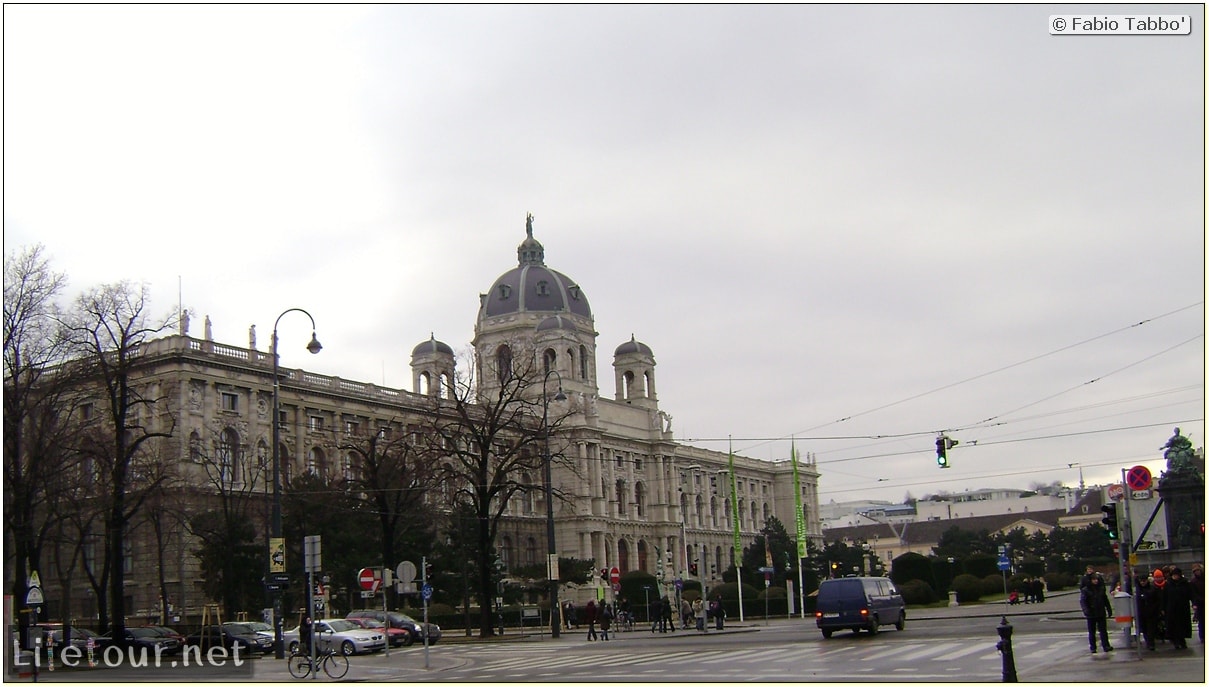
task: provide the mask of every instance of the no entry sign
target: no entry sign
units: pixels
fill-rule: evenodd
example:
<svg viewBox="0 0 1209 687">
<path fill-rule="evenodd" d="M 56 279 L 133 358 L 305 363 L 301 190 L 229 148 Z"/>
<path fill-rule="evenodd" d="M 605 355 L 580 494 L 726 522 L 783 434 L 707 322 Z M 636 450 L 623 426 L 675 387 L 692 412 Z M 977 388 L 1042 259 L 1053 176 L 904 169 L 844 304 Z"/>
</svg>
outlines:
<svg viewBox="0 0 1209 687">
<path fill-rule="evenodd" d="M 358 574 L 358 582 L 362 589 L 366 591 L 375 591 L 379 583 L 375 575 L 375 570 L 368 568 L 362 568 Z"/>
<path fill-rule="evenodd" d="M 1149 489 L 1152 483 L 1152 476 L 1147 466 L 1139 465 L 1129 469 L 1126 475 L 1127 482 L 1131 490 L 1138 491 Z"/>
</svg>

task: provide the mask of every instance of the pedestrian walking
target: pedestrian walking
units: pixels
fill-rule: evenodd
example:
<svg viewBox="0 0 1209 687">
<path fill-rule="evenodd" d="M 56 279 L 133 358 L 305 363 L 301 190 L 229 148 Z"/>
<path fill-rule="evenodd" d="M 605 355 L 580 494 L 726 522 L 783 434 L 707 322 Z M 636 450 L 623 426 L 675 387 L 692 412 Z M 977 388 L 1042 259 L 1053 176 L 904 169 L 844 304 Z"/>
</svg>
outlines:
<svg viewBox="0 0 1209 687">
<path fill-rule="evenodd" d="M 651 632 L 654 633 L 659 627 L 662 621 L 662 606 L 660 598 L 656 597 L 653 603 L 649 604 L 648 611 L 650 615 L 651 627 Z"/>
<path fill-rule="evenodd" d="M 1105 652 L 1113 651 L 1113 647 L 1109 643 L 1109 639 L 1107 631 L 1107 619 L 1112 611 L 1103 577 L 1097 574 L 1090 579 L 1088 585 L 1080 593 L 1080 605 L 1087 622 L 1088 637 L 1091 653 L 1097 653 L 1096 642 L 1096 634 L 1099 633 L 1100 643 Z"/>
<path fill-rule="evenodd" d="M 705 623 L 704 604 L 701 598 L 698 598 L 693 601 L 692 607 L 697 631 L 704 632 L 705 630 Z"/>
<path fill-rule="evenodd" d="M 710 604 L 710 615 L 714 618 L 716 630 L 722 630 L 724 626 L 725 611 L 722 605 L 720 593 Z"/>
<path fill-rule="evenodd" d="M 1199 642 L 1204 645 L 1204 586 L 1203 569 L 1202 564 L 1193 564 L 1191 576 L 1189 582 L 1193 607 L 1193 614 L 1195 622 L 1197 622 Z"/>
<path fill-rule="evenodd" d="M 681 629 L 688 629 L 692 620 L 692 609 L 691 604 L 686 598 L 682 598 L 680 607 L 681 623 Z"/>
<path fill-rule="evenodd" d="M 1168 638 L 1176 650 L 1187 649 L 1187 640 L 1191 635 L 1191 623 L 1192 619 L 1191 606 L 1192 591 L 1188 581 L 1184 579 L 1180 568 L 1174 567 L 1166 584 L 1163 591 L 1163 608 Z"/>
<path fill-rule="evenodd" d="M 602 604 L 602 607 L 600 615 L 601 635 L 601 641 L 609 641 L 609 631 L 614 615 L 609 604 Z"/>
<path fill-rule="evenodd" d="M 592 641 L 597 640 L 596 622 L 597 618 L 597 608 L 593 600 L 589 600 L 585 608 L 585 620 L 588 625 L 588 633 L 587 640 Z"/>
<path fill-rule="evenodd" d="M 676 628 L 675 627 L 673 605 L 669 598 L 665 596 L 662 600 L 663 621 L 662 626 L 664 631 L 671 630 L 669 631 L 675 632 Z"/>
<path fill-rule="evenodd" d="M 1033 596 L 1036 603 L 1044 603 L 1045 599 L 1045 582 L 1042 577 L 1038 577 L 1033 580 Z"/>
<path fill-rule="evenodd" d="M 1139 629 L 1148 650 L 1155 651 L 1155 641 L 1159 634 L 1159 622 L 1162 611 L 1162 600 L 1160 590 L 1153 585 L 1149 577 L 1138 575 L 1138 613 Z"/>
</svg>

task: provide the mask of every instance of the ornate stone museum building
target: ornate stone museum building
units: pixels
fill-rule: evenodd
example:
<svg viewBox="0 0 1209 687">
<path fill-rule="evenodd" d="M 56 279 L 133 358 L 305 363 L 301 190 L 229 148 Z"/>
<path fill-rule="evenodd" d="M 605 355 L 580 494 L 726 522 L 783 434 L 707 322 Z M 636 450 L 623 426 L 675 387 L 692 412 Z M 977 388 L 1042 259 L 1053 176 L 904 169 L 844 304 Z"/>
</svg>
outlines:
<svg viewBox="0 0 1209 687">
<path fill-rule="evenodd" d="M 559 427 L 560 452 L 576 464 L 574 471 L 555 465 L 552 484 L 568 498 L 555 504 L 556 540 L 559 556 L 595 560 L 595 566 L 655 572 L 670 561 L 672 575 L 683 575 L 688 560 L 696 563 L 708 586 L 720 583 L 720 573 L 731 564 L 734 535 L 731 509 L 737 509 L 742 540 L 747 546 L 770 516 L 778 517 L 792 536 L 795 520 L 794 478 L 791 461 L 771 462 L 735 455 L 738 501 L 732 504 L 727 453 L 681 444 L 673 438 L 670 415 L 659 406 L 655 350 L 633 337 L 612 348 L 612 389 L 602 393 L 593 313 L 585 290 L 568 276 L 546 265 L 543 245 L 533 237 L 532 222 L 517 250 L 517 264 L 500 275 L 480 297 L 473 343 L 479 367 L 520 350 L 535 351 L 545 368 L 555 370 L 571 414 Z M 181 462 L 190 462 L 190 445 L 213 442 L 236 449 L 243 460 L 265 464 L 271 454 L 272 361 L 268 352 L 257 349 L 253 332 L 246 348 L 212 340 L 207 317 L 204 338 L 190 337 L 186 320 L 177 334 L 152 341 L 143 352 L 155 383 L 172 395 Z M 355 457 L 338 449 L 340 433 L 419 421 L 428 399 L 450 385 L 456 372 L 454 349 L 431 336 L 411 351 L 412 390 L 393 389 L 295 369 L 281 368 L 281 455 L 284 480 L 303 471 L 356 471 Z M 496 543 L 505 566 L 541 564 L 546 560 L 546 512 L 541 496 L 510 501 Z M 128 613 L 145 616 L 156 609 L 160 582 L 149 543 L 135 536 L 128 566 Z M 170 548 L 163 579 L 176 606 L 194 609 L 204 603 L 192 542 L 180 541 Z M 805 461 L 797 467 L 807 534 L 821 545 L 817 465 Z M 490 384 L 493 374 L 477 370 L 479 385 Z M 82 585 L 74 594 L 79 609 L 86 596 Z M 239 469 L 233 469 L 231 479 L 241 479 Z"/>
</svg>

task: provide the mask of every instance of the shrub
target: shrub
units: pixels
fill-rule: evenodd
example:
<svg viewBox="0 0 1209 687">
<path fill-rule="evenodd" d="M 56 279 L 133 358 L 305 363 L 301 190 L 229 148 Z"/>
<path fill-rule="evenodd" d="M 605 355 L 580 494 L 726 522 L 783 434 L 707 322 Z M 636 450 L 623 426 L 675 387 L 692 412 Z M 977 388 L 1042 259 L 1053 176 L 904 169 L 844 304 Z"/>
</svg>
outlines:
<svg viewBox="0 0 1209 687">
<path fill-rule="evenodd" d="M 1075 577 L 1068 573 L 1059 572 L 1055 573 L 1049 573 L 1044 576 L 1047 591 L 1051 592 L 1058 591 L 1074 586 L 1076 583 Z"/>
<path fill-rule="evenodd" d="M 983 553 L 978 553 L 970 556 L 962 561 L 962 566 L 965 571 L 977 577 L 981 578 L 998 572 L 998 558 L 994 555 Z"/>
<path fill-rule="evenodd" d="M 912 580 L 919 580 L 925 582 L 931 587 L 935 587 L 935 581 L 930 560 L 926 557 L 918 553 L 908 552 L 896 558 L 892 562 L 891 571 L 889 576 L 896 585 L 900 585 Z"/>
<path fill-rule="evenodd" d="M 899 591 L 903 598 L 905 603 L 909 605 L 926 605 L 931 604 L 937 601 L 937 595 L 930 585 L 922 580 L 915 579 L 898 586 Z"/>
<path fill-rule="evenodd" d="M 957 600 L 960 602 L 971 602 L 978 601 L 982 596 L 982 580 L 970 574 L 961 574 L 954 578 L 952 582 L 951 589 L 957 593 Z"/>
<path fill-rule="evenodd" d="M 981 579 L 981 585 L 982 596 L 992 596 L 998 594 L 1003 594 L 1004 590 L 1004 581 L 1002 573 L 999 574 L 987 575 Z"/>
</svg>

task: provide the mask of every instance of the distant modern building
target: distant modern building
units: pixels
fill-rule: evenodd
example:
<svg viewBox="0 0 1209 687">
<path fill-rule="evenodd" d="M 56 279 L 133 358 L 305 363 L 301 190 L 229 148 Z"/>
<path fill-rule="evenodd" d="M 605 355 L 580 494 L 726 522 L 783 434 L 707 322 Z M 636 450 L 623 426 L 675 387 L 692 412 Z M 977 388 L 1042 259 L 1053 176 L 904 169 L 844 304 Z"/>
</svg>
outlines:
<svg viewBox="0 0 1209 687">
<path fill-rule="evenodd" d="M 570 499 L 556 506 L 556 543 L 559 556 L 595 560 L 595 566 L 655 572 L 666 564 L 669 577 L 685 575 L 685 559 L 696 563 L 707 584 L 719 584 L 721 572 L 731 565 L 736 512 L 743 545 L 748 545 L 771 515 L 778 517 L 792 535 L 797 513 L 792 464 L 733 456 L 738 498 L 732 499 L 727 476 L 729 454 L 678 443 L 673 437 L 671 416 L 659 404 L 654 349 L 633 337 L 616 345 L 611 358 L 613 391 L 602 395 L 594 319 L 585 290 L 564 274 L 545 265 L 543 246 L 533 237 L 531 223 L 517 252 L 518 264 L 497 277 L 479 298 L 473 345 L 480 365 L 512 354 L 537 354 L 545 370 L 554 370 L 575 414 L 559 428 L 562 452 L 574 458 L 575 470 L 555 468 L 553 485 Z M 200 452 L 221 457 L 221 480 L 244 487 L 267 504 L 271 490 L 264 469 L 272 454 L 272 359 L 256 345 L 254 327 L 246 347 L 213 340 L 208 316 L 203 339 L 191 337 L 186 315 L 177 334 L 149 342 L 142 351 L 139 383 L 172 400 L 168 412 L 176 418 L 172 437 L 161 450 L 184 467 L 191 487 L 175 501 L 185 506 L 205 497 L 206 482 L 196 459 Z M 340 447 L 342 437 L 421 425 L 432 395 L 445 393 L 456 374 L 454 349 L 431 336 L 411 350 L 412 390 L 404 390 L 282 367 L 280 452 L 284 483 L 307 471 L 331 479 L 359 471 L 359 456 Z M 179 528 L 169 533 L 158 552 L 149 526 L 133 531 L 125 560 L 128 613 L 138 618 L 158 613 L 159 589 L 166 589 L 175 613 L 196 616 L 205 599 L 193 539 Z M 546 560 L 545 502 L 517 497 L 508 503 L 497 544 L 505 566 L 534 565 Z M 42 576 L 50 616 L 96 617 L 96 603 L 82 577 L 53 569 L 54 557 L 47 555 Z M 810 458 L 798 465 L 802 511 L 808 536 L 821 544 L 817 465 Z M 150 426 L 169 427 L 167 415 L 141 418 Z M 95 556 L 97 542 L 87 542 L 85 554 Z M 356 580 L 333 581 L 355 590 Z M 478 379 L 489 385 L 492 377 L 479 371 Z M 541 473 L 522 477 L 542 484 Z"/>
</svg>

